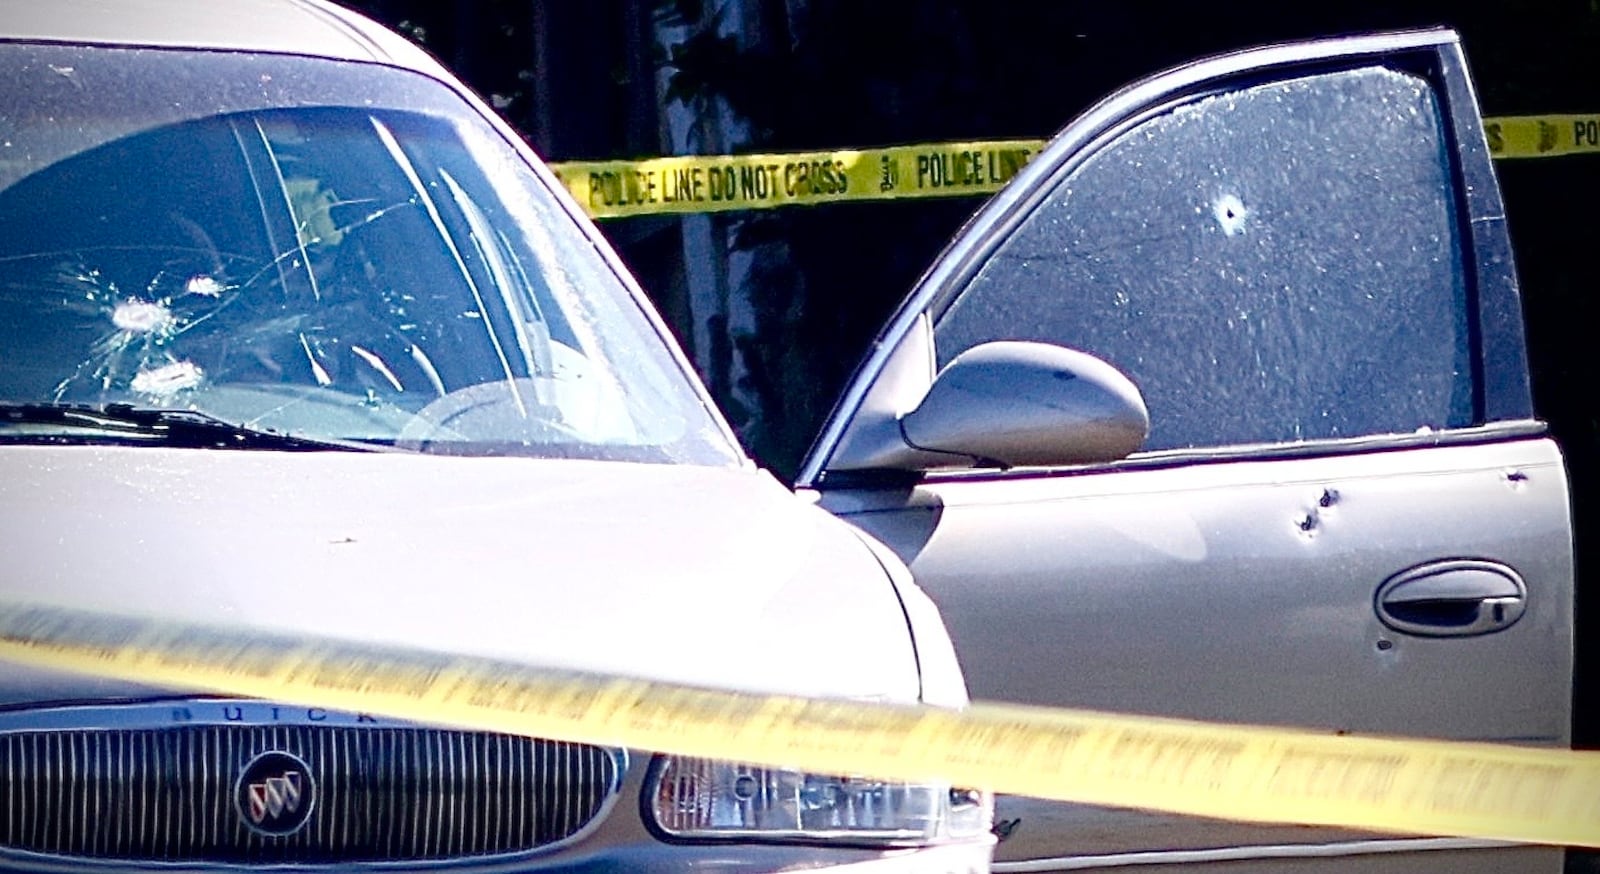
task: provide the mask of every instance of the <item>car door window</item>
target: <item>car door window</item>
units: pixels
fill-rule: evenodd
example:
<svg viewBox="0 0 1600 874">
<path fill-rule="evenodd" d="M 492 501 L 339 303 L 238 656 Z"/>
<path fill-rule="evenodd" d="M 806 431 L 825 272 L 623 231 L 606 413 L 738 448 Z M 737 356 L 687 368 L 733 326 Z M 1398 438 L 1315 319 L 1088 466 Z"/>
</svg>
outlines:
<svg viewBox="0 0 1600 874">
<path fill-rule="evenodd" d="M 936 354 L 941 367 L 966 348 L 997 338 L 1038 340 L 1078 348 L 1103 358 L 1131 377 L 1145 396 L 1152 422 L 1145 451 L 1327 439 L 1467 426 L 1477 421 L 1468 293 L 1447 141 L 1436 97 L 1424 78 L 1371 66 L 1325 73 L 1228 91 L 1165 109 L 1125 129 L 1054 183 L 1054 188 L 935 315 Z"/>
</svg>

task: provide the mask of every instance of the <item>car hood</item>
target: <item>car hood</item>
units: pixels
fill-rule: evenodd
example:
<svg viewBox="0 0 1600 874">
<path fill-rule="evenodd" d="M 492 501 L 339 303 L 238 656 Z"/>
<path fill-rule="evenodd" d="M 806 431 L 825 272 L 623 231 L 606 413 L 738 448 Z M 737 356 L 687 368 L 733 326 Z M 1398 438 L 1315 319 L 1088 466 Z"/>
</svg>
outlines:
<svg viewBox="0 0 1600 874">
<path fill-rule="evenodd" d="M 19 446 L 0 449 L 0 522 L 5 557 L 0 597 L 15 601 L 371 642 L 715 687 L 888 700 L 916 700 L 917 664 L 904 612 L 882 565 L 847 526 L 796 497 L 765 473 L 745 469 L 504 458 L 449 458 L 387 453 L 286 453 L 152 448 Z M 0 665 L 0 704 L 146 696 L 163 690 Z"/>
</svg>

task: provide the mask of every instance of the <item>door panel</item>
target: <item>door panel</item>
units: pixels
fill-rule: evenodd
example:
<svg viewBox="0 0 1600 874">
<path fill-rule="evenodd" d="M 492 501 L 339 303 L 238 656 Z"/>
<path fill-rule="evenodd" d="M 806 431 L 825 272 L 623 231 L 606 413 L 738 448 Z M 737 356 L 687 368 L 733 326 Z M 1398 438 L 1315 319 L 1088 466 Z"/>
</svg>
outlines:
<svg viewBox="0 0 1600 874">
<path fill-rule="evenodd" d="M 1462 446 L 1059 476 L 948 476 L 904 490 L 828 489 L 821 504 L 891 546 L 942 610 L 974 698 L 1228 721 L 1284 724 L 1360 732 L 1554 745 L 1568 742 L 1570 685 L 1571 559 L 1566 477 L 1558 452 L 1548 439 L 1527 439 Z M 1001 803 L 999 818 L 1023 817 L 1016 841 L 1002 844 L 997 858 L 1050 857 L 1355 839 L 1315 829 L 1269 827 L 1047 805 Z M 1462 558 L 1499 563 L 1514 570 L 1527 585 L 1526 612 L 1507 628 L 1471 638 L 1401 634 L 1380 621 L 1374 597 L 1396 573 L 1434 560 Z"/>
<path fill-rule="evenodd" d="M 1469 83 L 1453 34 L 1425 32 L 1277 47 L 1200 63 L 1134 85 L 1072 125 L 970 224 L 886 328 L 802 470 L 799 486 L 818 490 L 821 504 L 891 546 L 942 609 L 974 698 L 1370 733 L 1560 745 L 1569 742 L 1573 576 L 1567 483 L 1559 451 L 1532 416 L 1508 241 Z M 1133 379 L 1150 410 L 1150 436 L 1140 453 L 1114 463 L 1002 470 L 974 455 L 967 470 L 916 469 L 918 452 L 889 452 L 940 367 L 979 343 L 1022 339 L 1092 352 Z M 1267 826 L 1001 798 L 997 816 L 1022 822 L 996 852 L 999 862 L 1038 861 L 1026 871 L 1159 862 L 1237 871 L 1276 858 L 1284 871 L 1412 870 L 1443 864 L 1559 871 L 1559 853 L 1285 826 Z M 873 469 L 881 458 L 911 459 L 892 472 Z"/>
<path fill-rule="evenodd" d="M 944 613 L 974 697 L 1234 721 L 1254 721 L 1406 735 L 1558 743 L 1568 739 L 1567 684 L 1543 655 L 1570 642 L 1570 553 L 1565 474 L 1554 445 L 1545 439 L 1453 447 L 1055 477 L 950 477 L 922 483 L 908 492 L 827 490 L 821 503 L 895 549 Z M 1466 638 L 1405 635 L 1380 622 L 1374 595 L 1396 573 L 1427 562 L 1457 557 L 1499 562 L 1517 571 L 1528 587 L 1527 612 L 1504 630 Z"/>
</svg>

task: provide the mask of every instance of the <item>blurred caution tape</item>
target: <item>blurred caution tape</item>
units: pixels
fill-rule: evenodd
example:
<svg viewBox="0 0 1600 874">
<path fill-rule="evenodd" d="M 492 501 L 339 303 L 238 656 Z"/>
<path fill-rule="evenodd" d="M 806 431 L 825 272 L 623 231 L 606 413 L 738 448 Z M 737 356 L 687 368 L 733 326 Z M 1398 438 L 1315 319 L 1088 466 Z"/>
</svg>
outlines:
<svg viewBox="0 0 1600 874">
<path fill-rule="evenodd" d="M 1600 753 L 1369 737 L 978 703 L 965 710 L 737 693 L 541 669 L 487 659 L 60 610 L 54 608 L 0 604 L 0 660 L 183 689 L 238 695 L 465 728 L 886 779 L 939 780 L 1012 794 L 1249 821 L 1337 826 L 1391 832 L 1600 847 Z"/>
<path fill-rule="evenodd" d="M 611 218 L 652 214 L 682 214 L 846 202 L 992 194 L 1001 188 L 1047 144 L 1036 138 L 922 144 L 870 149 L 743 155 L 664 157 L 633 160 L 555 162 L 550 167 L 593 218 Z M 1496 158 L 1525 158 L 1600 152 L 1600 115 L 1554 115 L 1486 118 L 1485 125 L 1491 152 Z"/>
<path fill-rule="evenodd" d="M 1485 118 L 1485 128 L 1491 154 L 1498 158 L 1517 158 L 1550 157 L 1587 153 L 1600 153 L 1600 115 L 1583 115 L 1522 116 Z"/>
</svg>

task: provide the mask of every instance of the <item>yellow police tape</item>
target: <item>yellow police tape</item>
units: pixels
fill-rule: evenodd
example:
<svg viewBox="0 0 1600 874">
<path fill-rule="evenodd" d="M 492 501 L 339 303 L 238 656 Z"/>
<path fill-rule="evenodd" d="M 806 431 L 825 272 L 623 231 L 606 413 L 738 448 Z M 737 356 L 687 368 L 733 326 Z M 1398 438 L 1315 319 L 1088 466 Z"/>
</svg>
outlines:
<svg viewBox="0 0 1600 874">
<path fill-rule="evenodd" d="M 964 710 L 736 693 L 550 670 L 480 658 L 302 638 L 30 606 L 0 605 L 0 660 L 159 685 L 384 715 L 426 723 L 885 779 L 938 780 L 1019 795 L 1262 822 L 1326 825 L 1393 832 L 1600 847 L 1600 753 L 1369 737 L 978 703 Z"/>
<path fill-rule="evenodd" d="M 861 201 L 991 194 L 997 191 L 1046 145 L 1037 138 L 923 144 L 871 149 L 748 155 L 697 156 L 551 164 L 552 169 L 592 217 L 606 218 L 653 214 L 681 214 Z M 1491 152 L 1496 158 L 1524 158 L 1600 152 L 1600 115 L 1555 115 L 1489 118 L 1484 121 Z"/>
<path fill-rule="evenodd" d="M 550 165 L 579 203 L 594 217 L 603 218 L 648 214 L 713 212 L 790 205 L 980 194 L 997 192 L 1045 143 L 1041 140 L 999 140 L 904 146 L 874 149 L 751 155 L 653 158 L 635 161 L 569 162 Z"/>
<path fill-rule="evenodd" d="M 1485 129 L 1491 153 L 1498 158 L 1516 158 L 1549 157 L 1587 153 L 1600 153 L 1600 115 L 1558 115 L 1485 118 Z"/>
</svg>

